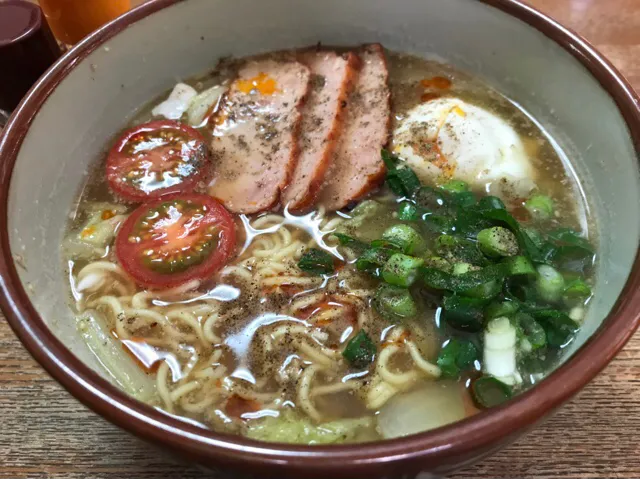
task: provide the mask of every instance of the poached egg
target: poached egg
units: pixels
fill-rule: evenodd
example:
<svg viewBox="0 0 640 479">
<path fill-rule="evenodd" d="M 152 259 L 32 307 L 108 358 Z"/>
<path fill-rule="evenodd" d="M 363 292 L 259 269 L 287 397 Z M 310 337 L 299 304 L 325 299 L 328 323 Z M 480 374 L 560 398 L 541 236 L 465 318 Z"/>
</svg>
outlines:
<svg viewBox="0 0 640 479">
<path fill-rule="evenodd" d="M 485 109 L 452 97 L 446 97 L 432 100 L 414 107 L 399 124 L 393 134 L 393 151 L 411 167 L 424 184 L 437 184 L 453 179 L 465 181 L 475 190 L 482 190 L 507 200 L 525 197 L 535 188 L 535 171 L 530 162 L 520 138 L 513 128 L 504 120 Z"/>
</svg>

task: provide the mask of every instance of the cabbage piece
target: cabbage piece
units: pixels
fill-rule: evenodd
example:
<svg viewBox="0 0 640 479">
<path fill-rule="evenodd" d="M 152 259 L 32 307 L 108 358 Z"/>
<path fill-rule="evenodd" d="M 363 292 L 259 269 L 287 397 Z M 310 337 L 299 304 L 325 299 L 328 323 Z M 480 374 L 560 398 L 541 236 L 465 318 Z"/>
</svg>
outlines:
<svg viewBox="0 0 640 479">
<path fill-rule="evenodd" d="M 124 214 L 127 208 L 121 205 L 100 202 L 92 204 L 87 211 L 88 215 L 88 219 L 80 230 L 70 235 L 64 242 L 63 247 L 68 258 L 89 260 L 99 258 L 105 256 L 107 247 L 111 244 L 119 227 L 126 218 Z"/>
<path fill-rule="evenodd" d="M 399 394 L 389 400 L 381 410 L 378 416 L 378 429 L 381 435 L 386 439 L 396 438 L 418 433 L 437 428 L 461 420 L 466 416 L 463 397 L 462 387 L 458 382 L 451 380 L 438 380 L 425 383 L 423 387 L 405 394 Z"/>
<path fill-rule="evenodd" d="M 112 381 L 127 393 L 140 401 L 147 402 L 156 395 L 155 379 L 143 371 L 124 350 L 122 344 L 111 334 L 107 328 L 106 318 L 97 311 L 93 310 L 88 310 L 77 318 L 77 328 L 88 346 L 108 373 Z"/>
<path fill-rule="evenodd" d="M 158 105 L 151 111 L 154 116 L 161 116 L 171 120 L 179 120 L 189 107 L 192 100 L 197 94 L 197 91 L 192 87 L 183 83 L 177 83 L 167 99 Z"/>
<path fill-rule="evenodd" d="M 266 417 L 248 422 L 245 435 L 250 438 L 263 441 L 310 445 L 315 444 L 334 444 L 352 441 L 367 429 L 371 429 L 373 425 L 373 417 L 364 417 L 356 419 L 342 419 L 317 425 L 293 412 L 287 411 L 280 413 L 279 417 Z"/>
<path fill-rule="evenodd" d="M 227 89 L 225 86 L 215 86 L 204 91 L 193 97 L 187 111 L 187 117 L 189 125 L 196 127 L 202 127 L 207 115 L 217 103 L 222 95 Z"/>
</svg>

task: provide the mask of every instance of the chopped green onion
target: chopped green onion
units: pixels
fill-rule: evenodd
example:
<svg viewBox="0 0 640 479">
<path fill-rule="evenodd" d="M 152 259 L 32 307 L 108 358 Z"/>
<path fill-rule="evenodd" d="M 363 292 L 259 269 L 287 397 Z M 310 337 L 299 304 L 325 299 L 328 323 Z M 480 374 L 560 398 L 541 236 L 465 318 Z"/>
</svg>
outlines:
<svg viewBox="0 0 640 479">
<path fill-rule="evenodd" d="M 376 352 L 376 346 L 368 335 L 364 330 L 360 330 L 348 343 L 342 353 L 343 357 L 353 366 L 357 368 L 363 369 L 370 365 L 374 360 Z"/>
<path fill-rule="evenodd" d="M 398 224 L 387 229 L 382 235 L 382 239 L 398 245 L 405 254 L 415 255 L 423 253 L 426 249 L 426 244 L 420 233 L 410 226 L 402 224 Z"/>
<path fill-rule="evenodd" d="M 415 204 L 408 202 L 401 202 L 398 208 L 398 218 L 402 221 L 417 221 L 419 218 L 419 214 L 417 206 Z"/>
<path fill-rule="evenodd" d="M 373 305 L 377 312 L 384 318 L 392 321 L 415 317 L 418 312 L 417 306 L 414 301 L 410 293 L 407 289 L 387 284 L 383 284 L 378 287 L 374 298 Z"/>
<path fill-rule="evenodd" d="M 437 364 L 441 370 L 442 378 L 459 378 L 460 372 L 471 367 L 475 361 L 479 359 L 479 354 L 475 345 L 469 341 L 453 338 L 447 342 L 440 352 L 437 359 Z"/>
<path fill-rule="evenodd" d="M 536 290 L 541 299 L 549 303 L 557 302 L 561 298 L 565 288 L 565 282 L 563 277 L 554 267 L 547 265 L 539 265 L 537 268 L 538 275 L 535 281 Z"/>
<path fill-rule="evenodd" d="M 439 186 L 441 189 L 450 193 L 461 193 L 469 191 L 469 185 L 465 182 L 461 180 L 451 180 Z"/>
<path fill-rule="evenodd" d="M 505 227 L 496 226 L 491 228 L 484 229 L 478 233 L 477 239 L 480 250 L 489 257 L 507 257 L 517 255 L 519 250 L 517 236 Z"/>
<path fill-rule="evenodd" d="M 396 253 L 386 262 L 382 270 L 382 278 L 389 284 L 406 288 L 412 285 L 417 276 L 417 270 L 424 262 L 424 260 L 410 256 L 398 253 Z"/>
<path fill-rule="evenodd" d="M 485 408 L 493 407 L 503 403 L 512 397 L 512 392 L 510 387 L 506 384 L 493 377 L 484 376 L 476 380 L 472 384 L 472 390 L 474 398 L 477 404 Z"/>
<path fill-rule="evenodd" d="M 331 254 L 319 249 L 309 249 L 303 254 L 298 263 L 298 266 L 301 270 L 310 274 L 318 275 L 329 274 L 333 273 L 335 269 L 334 262 L 334 258 Z"/>
<path fill-rule="evenodd" d="M 536 275 L 536 270 L 531 262 L 527 257 L 523 256 L 513 256 L 505 260 L 505 264 L 507 265 L 508 269 L 508 276 L 525 276 L 532 277 Z"/>
<path fill-rule="evenodd" d="M 534 219 L 541 220 L 548 220 L 553 216 L 554 210 L 554 202 L 549 196 L 543 195 L 535 195 L 525 201 L 524 206 Z"/>
</svg>

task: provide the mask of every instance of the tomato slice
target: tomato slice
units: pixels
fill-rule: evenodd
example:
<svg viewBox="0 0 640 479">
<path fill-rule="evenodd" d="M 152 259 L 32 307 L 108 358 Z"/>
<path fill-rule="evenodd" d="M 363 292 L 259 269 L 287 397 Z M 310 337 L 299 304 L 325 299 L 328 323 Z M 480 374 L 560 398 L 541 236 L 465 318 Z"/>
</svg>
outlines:
<svg viewBox="0 0 640 479">
<path fill-rule="evenodd" d="M 111 189 L 123 199 L 131 201 L 145 201 L 176 193 L 185 193 L 193 191 L 199 182 L 203 182 L 209 161 L 209 153 L 204 139 L 198 131 L 188 126 L 175 121 L 153 121 L 133 128 L 125 132 L 118 140 L 109 153 L 106 164 L 106 176 Z"/>
<path fill-rule="evenodd" d="M 226 263 L 235 250 L 235 224 L 231 215 L 219 202 L 207 195 L 199 194 L 179 195 L 165 197 L 143 204 L 134 211 L 125 222 L 118 233 L 116 240 L 116 255 L 123 268 L 141 285 L 154 288 L 167 288 L 177 286 L 194 279 L 206 279 L 210 277 Z"/>
</svg>

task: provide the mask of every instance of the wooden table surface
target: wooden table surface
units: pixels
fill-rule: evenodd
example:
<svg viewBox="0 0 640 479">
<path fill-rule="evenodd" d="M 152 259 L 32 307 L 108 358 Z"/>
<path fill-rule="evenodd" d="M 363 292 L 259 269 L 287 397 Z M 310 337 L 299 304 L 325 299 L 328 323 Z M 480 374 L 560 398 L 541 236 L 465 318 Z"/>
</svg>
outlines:
<svg viewBox="0 0 640 479">
<path fill-rule="evenodd" d="M 182 464 L 123 432 L 86 409 L 43 372 L 22 347 L 0 314 L 0 478 L 101 479 L 202 479 L 213 477 L 192 466 Z M 550 419 L 510 447 L 477 465 L 452 476 L 460 478 L 640 478 L 640 340 L 640 332 L 594 382 Z M 636 88 L 640 88 L 640 0 L 531 0 L 533 4 L 585 36 L 616 64 Z"/>
</svg>

